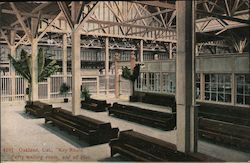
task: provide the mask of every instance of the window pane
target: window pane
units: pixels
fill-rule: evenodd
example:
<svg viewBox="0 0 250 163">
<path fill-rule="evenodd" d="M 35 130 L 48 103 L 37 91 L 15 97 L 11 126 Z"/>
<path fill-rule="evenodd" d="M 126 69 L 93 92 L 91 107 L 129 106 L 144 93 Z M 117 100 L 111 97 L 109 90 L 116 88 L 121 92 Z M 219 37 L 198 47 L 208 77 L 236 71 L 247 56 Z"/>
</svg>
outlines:
<svg viewBox="0 0 250 163">
<path fill-rule="evenodd" d="M 225 102 L 231 102 L 231 95 L 230 94 L 226 94 L 225 97 Z"/>
<path fill-rule="evenodd" d="M 250 95 L 250 84 L 246 85 L 245 86 L 245 93 L 246 95 Z"/>
<path fill-rule="evenodd" d="M 222 102 L 226 100 L 225 99 L 224 94 L 220 93 L 218 95 L 218 101 Z"/>
<path fill-rule="evenodd" d="M 224 85 L 222 84 L 218 84 L 218 90 L 219 92 L 223 92 L 224 90 Z"/>
<path fill-rule="evenodd" d="M 231 84 L 225 84 L 225 92 L 227 93 L 231 93 Z"/>
<path fill-rule="evenodd" d="M 210 93 L 205 92 L 205 100 L 210 100 Z"/>
<path fill-rule="evenodd" d="M 216 93 L 212 93 L 211 95 L 211 99 L 212 101 L 216 101 Z"/>
<path fill-rule="evenodd" d="M 205 77 L 205 82 L 209 82 L 210 80 L 210 75 L 206 74 Z"/>
<path fill-rule="evenodd" d="M 245 96 L 245 104 L 250 105 L 250 96 Z"/>
<path fill-rule="evenodd" d="M 239 95 L 237 97 L 237 103 L 242 104 L 243 104 L 243 96 Z"/>
<path fill-rule="evenodd" d="M 243 94 L 243 85 L 237 85 L 237 94 Z"/>
</svg>

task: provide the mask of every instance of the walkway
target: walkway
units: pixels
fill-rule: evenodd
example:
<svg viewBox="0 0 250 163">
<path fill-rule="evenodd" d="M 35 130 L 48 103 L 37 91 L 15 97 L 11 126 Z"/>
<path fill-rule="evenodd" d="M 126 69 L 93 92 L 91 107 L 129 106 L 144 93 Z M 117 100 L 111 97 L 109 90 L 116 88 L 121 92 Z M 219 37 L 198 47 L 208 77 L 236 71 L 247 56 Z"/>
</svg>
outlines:
<svg viewBox="0 0 250 163">
<path fill-rule="evenodd" d="M 97 145 L 93 146 L 88 146 L 88 144 L 82 141 L 79 141 L 77 137 L 68 134 L 49 124 L 44 125 L 44 119 L 35 119 L 24 114 L 24 103 L 13 104 L 1 104 L 1 156 L 2 160 L 17 161 L 40 161 L 38 160 L 47 161 L 129 161 L 129 159 L 118 155 L 114 158 L 110 158 L 110 149 L 108 144 Z M 87 116 L 107 122 L 111 122 L 112 127 L 118 127 L 121 131 L 129 129 L 133 129 L 136 131 L 155 137 L 162 139 L 175 144 L 176 142 L 176 131 L 164 131 L 124 120 L 108 116 L 107 112 L 97 113 L 81 109 L 81 114 Z M 207 143 L 208 142 L 199 141 L 199 151 L 228 161 L 246 161 L 250 160 L 250 154 Z M 53 107 L 60 106 L 65 109 L 70 110 L 71 108 L 71 103 L 53 103 Z"/>
</svg>

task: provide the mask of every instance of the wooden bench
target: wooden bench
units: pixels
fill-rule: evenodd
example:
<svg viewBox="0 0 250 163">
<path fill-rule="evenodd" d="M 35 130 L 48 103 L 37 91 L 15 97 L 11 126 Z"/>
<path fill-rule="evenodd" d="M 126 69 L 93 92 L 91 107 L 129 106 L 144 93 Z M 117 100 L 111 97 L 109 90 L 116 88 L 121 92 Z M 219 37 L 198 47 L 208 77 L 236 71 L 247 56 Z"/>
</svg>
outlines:
<svg viewBox="0 0 250 163">
<path fill-rule="evenodd" d="M 34 116 L 39 118 L 43 118 L 48 114 L 51 112 L 52 112 L 52 105 L 47 104 L 39 101 L 35 101 L 33 102 L 27 102 L 27 104 L 25 106 L 25 112 L 30 114 Z"/>
<path fill-rule="evenodd" d="M 132 97 L 130 98 L 134 101 L 131 102 L 141 102 L 151 104 L 157 105 L 170 107 L 172 110 L 172 112 L 176 112 L 176 104 L 175 95 L 171 95 L 155 93 L 143 92 L 135 92 L 135 95 Z"/>
<path fill-rule="evenodd" d="M 89 98 L 91 99 L 86 99 L 85 101 L 81 101 L 81 108 L 84 109 L 90 110 L 96 112 L 101 112 L 106 111 L 107 107 L 111 106 L 110 105 L 109 103 L 108 105 L 106 100 L 100 100 Z"/>
<path fill-rule="evenodd" d="M 123 131 L 119 133 L 119 138 L 111 140 L 109 144 L 111 149 L 111 157 L 118 153 L 122 155 L 124 155 L 131 158 L 135 161 L 179 161 L 218 161 L 223 161 L 200 153 L 190 153 L 186 154 L 178 151 L 177 150 L 175 145 L 168 142 L 139 133 L 132 130 L 126 130 L 128 131 Z"/>
<path fill-rule="evenodd" d="M 45 123 L 46 123 L 50 121 L 55 125 L 56 125 L 61 129 L 63 129 L 67 131 L 71 134 L 73 134 L 79 137 L 79 139 L 83 138 L 91 145 L 100 144 L 109 142 L 110 139 L 115 138 L 117 137 L 119 130 L 118 128 L 111 128 L 111 124 L 107 123 L 94 119 L 81 115 L 79 115 L 75 116 L 71 114 L 71 112 L 64 110 L 60 108 L 53 108 L 53 110 L 45 119 Z"/>
<path fill-rule="evenodd" d="M 170 113 L 162 112 L 146 109 L 141 108 L 134 106 L 124 105 L 116 103 L 114 103 L 112 107 L 109 107 L 109 115 L 113 115 L 117 117 L 129 120 L 140 123 L 146 125 L 158 128 L 165 130 L 172 130 L 175 128 L 176 124 L 176 113 Z"/>
<path fill-rule="evenodd" d="M 250 151 L 250 127 L 226 122 L 215 120 L 204 118 L 200 117 L 202 118 L 199 118 L 199 132 L 198 132 L 200 137 L 217 143 L 224 144 L 228 146 L 236 147 L 241 149 Z"/>
<path fill-rule="evenodd" d="M 241 107 L 237 106 L 231 106 L 227 105 L 213 104 L 209 103 L 199 102 L 200 108 L 198 114 L 199 117 L 202 117 L 210 119 L 218 120 L 231 123 L 247 126 L 249 126 L 250 128 L 250 109 L 248 108 Z"/>
</svg>

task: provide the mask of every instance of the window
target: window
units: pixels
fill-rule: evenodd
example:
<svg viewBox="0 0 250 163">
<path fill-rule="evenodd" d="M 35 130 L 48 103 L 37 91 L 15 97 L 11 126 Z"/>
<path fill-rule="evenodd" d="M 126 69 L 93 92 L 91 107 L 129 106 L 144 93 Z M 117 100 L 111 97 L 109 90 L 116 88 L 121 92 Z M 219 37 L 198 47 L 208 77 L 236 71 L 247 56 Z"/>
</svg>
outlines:
<svg viewBox="0 0 250 163">
<path fill-rule="evenodd" d="M 196 99 L 201 99 L 200 88 L 200 75 L 198 72 L 196 75 Z"/>
<path fill-rule="evenodd" d="M 154 92 L 160 92 L 160 73 L 149 73 L 149 91 Z"/>
<path fill-rule="evenodd" d="M 240 75 L 236 75 L 237 83 L 236 103 L 241 104 L 243 104 L 250 105 L 250 75 L 248 74 L 238 74 Z"/>
<path fill-rule="evenodd" d="M 205 100 L 223 102 L 231 102 L 231 76 L 226 74 L 205 74 Z"/>
<path fill-rule="evenodd" d="M 168 93 L 175 93 L 176 81 L 175 77 L 176 77 L 175 73 L 163 73 L 163 86 L 162 91 Z"/>
</svg>

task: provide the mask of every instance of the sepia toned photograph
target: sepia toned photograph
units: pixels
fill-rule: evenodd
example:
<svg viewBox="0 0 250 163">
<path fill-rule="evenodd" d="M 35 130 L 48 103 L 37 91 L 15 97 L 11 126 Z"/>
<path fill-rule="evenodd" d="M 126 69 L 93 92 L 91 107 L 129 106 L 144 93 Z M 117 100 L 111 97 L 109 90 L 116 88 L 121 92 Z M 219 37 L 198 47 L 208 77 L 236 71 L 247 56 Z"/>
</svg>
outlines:
<svg viewBox="0 0 250 163">
<path fill-rule="evenodd" d="M 250 16 L 250 0 L 150 0 L 148 1 L 0 1 L 0 60 L 1 162 L 246 162 L 250 162 L 250 49 L 249 44 Z"/>
</svg>

